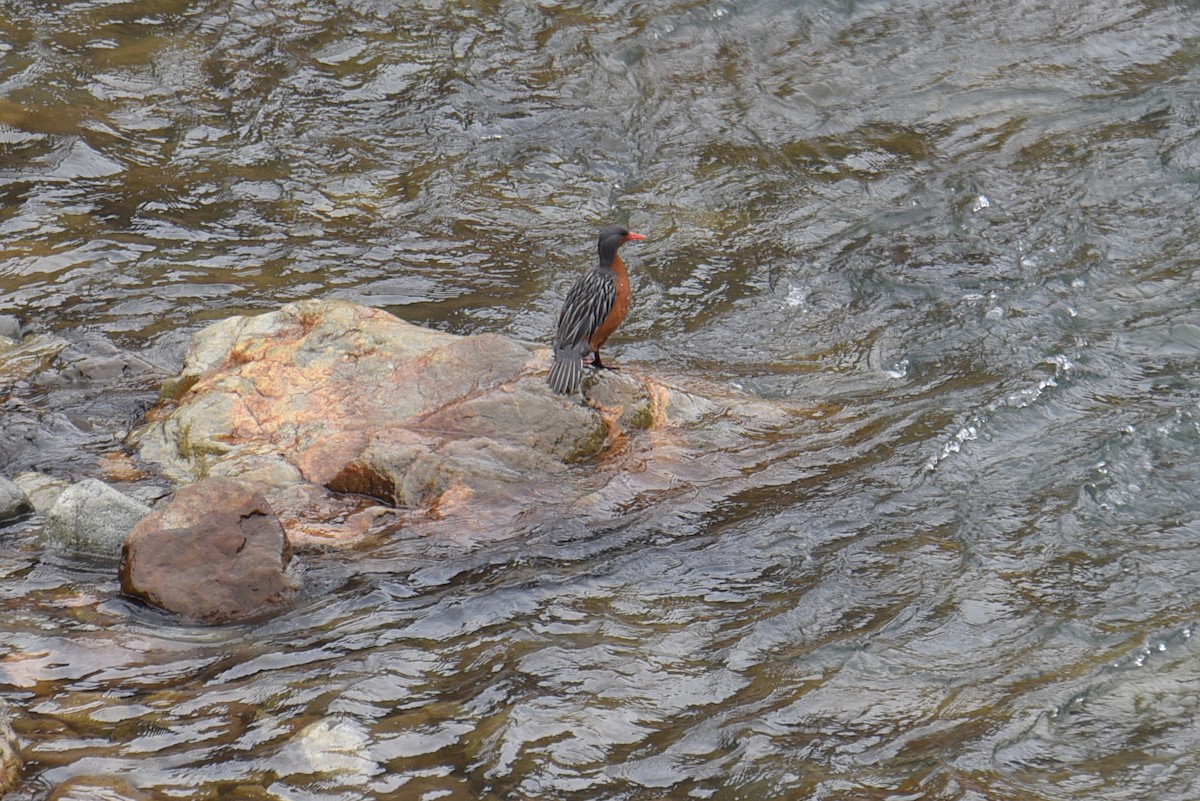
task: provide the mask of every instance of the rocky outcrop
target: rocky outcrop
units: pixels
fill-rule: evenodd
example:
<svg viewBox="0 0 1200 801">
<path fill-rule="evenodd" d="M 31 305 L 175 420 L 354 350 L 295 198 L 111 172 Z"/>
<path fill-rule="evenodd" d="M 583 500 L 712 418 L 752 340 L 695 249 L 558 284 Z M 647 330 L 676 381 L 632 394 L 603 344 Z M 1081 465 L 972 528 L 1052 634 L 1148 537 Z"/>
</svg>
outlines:
<svg viewBox="0 0 1200 801">
<path fill-rule="evenodd" d="M 496 335 L 458 337 L 410 325 L 383 311 L 344 301 L 313 301 L 293 304 L 267 315 L 227 319 L 199 333 L 192 342 L 182 375 L 165 389 L 166 402 L 139 439 L 141 456 L 181 483 L 209 476 L 238 477 L 261 488 L 282 517 L 290 518 L 289 533 L 304 537 L 305 504 L 328 501 L 329 493 L 373 497 L 416 517 L 446 515 L 471 498 L 479 509 L 508 505 L 529 492 L 525 505 L 541 491 L 554 492 L 573 464 L 599 457 L 632 427 L 648 427 L 654 419 L 653 400 L 641 381 L 613 379 L 607 391 L 608 410 L 552 395 L 545 385 L 545 354 Z M 299 483 L 322 489 L 297 503 L 294 489 Z M 377 521 L 379 510 L 358 509 Z"/>
<path fill-rule="evenodd" d="M 45 544 L 55 549 L 94 556 L 112 558 L 119 556 L 126 537 L 136 523 L 150 511 L 149 507 L 96 479 L 86 479 L 65 489 L 46 513 L 42 539 Z"/>
<path fill-rule="evenodd" d="M 179 490 L 170 501 L 140 521 L 125 541 L 120 567 L 121 590 L 156 606 L 198 622 L 219 623 L 261 616 L 287 602 L 294 587 L 286 572 L 292 553 L 282 526 L 264 497 L 245 483 L 225 478 L 209 478 Z"/>
<path fill-rule="evenodd" d="M 750 436 L 771 429 L 791 412 L 709 385 L 697 394 L 639 375 L 631 369 L 588 374 L 583 396 L 554 396 L 547 386 L 548 352 L 491 334 L 461 337 L 420 328 L 383 311 L 344 301 L 304 301 L 258 317 L 236 317 L 214 324 L 193 337 L 182 374 L 164 387 L 163 398 L 136 439 L 140 458 L 183 485 L 206 477 L 236 477 L 263 492 L 297 547 L 359 539 L 404 526 L 408 534 L 442 533 L 464 541 L 501 538 L 548 523 L 601 519 L 681 485 L 678 476 L 697 482 L 740 478 Z"/>
<path fill-rule="evenodd" d="M 16 520 L 27 515 L 33 511 L 33 506 L 29 499 L 19 486 L 7 479 L 0 477 L 0 525 Z"/>
</svg>

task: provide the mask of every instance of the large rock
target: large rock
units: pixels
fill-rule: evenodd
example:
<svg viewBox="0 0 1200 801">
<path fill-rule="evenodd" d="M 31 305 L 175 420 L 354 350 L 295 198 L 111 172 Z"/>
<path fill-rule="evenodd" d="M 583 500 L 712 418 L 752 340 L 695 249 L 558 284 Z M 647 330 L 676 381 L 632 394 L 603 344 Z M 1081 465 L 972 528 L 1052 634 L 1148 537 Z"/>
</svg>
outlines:
<svg viewBox="0 0 1200 801">
<path fill-rule="evenodd" d="M 316 525 L 326 525 L 322 534 L 337 535 L 320 516 L 338 499 L 373 497 L 398 508 L 399 523 L 410 529 L 454 517 L 455 536 L 472 539 L 501 537 L 563 516 L 606 515 L 633 499 L 677 485 L 672 473 L 681 469 L 702 480 L 741 476 L 743 466 L 715 457 L 698 464 L 692 457 L 714 447 L 732 453 L 746 442 L 744 431 L 761 432 L 773 425 L 758 419 L 786 413 L 719 388 L 707 398 L 626 371 L 601 373 L 585 380 L 586 398 L 554 396 L 545 384 L 549 353 L 490 333 L 462 338 L 413 326 L 385 312 L 346 301 L 304 301 L 258 317 L 235 317 L 213 325 L 194 336 L 181 376 L 165 385 L 162 400 L 137 438 L 141 457 L 181 484 L 212 476 L 237 477 L 261 489 L 298 543 Z M 357 538 L 397 524 L 367 502 L 339 516 L 358 520 L 351 530 Z M 649 477 L 643 488 L 629 478 L 636 472 Z"/>
<path fill-rule="evenodd" d="M 120 578 L 123 591 L 192 620 L 215 623 L 252 618 L 270 612 L 288 600 L 294 587 L 286 572 L 292 553 L 283 529 L 264 497 L 245 483 L 227 478 L 210 478 L 180 489 L 171 500 L 140 521 L 126 540 L 120 566 Z"/>
<path fill-rule="evenodd" d="M 59 550 L 87 555 L 114 558 L 119 556 L 126 537 L 138 521 L 151 511 L 148 506 L 95 479 L 87 479 L 65 489 L 47 512 L 42 537 L 44 543 Z"/>
<path fill-rule="evenodd" d="M 32 512 L 33 506 L 29 499 L 19 486 L 7 479 L 0 477 L 0 525 L 20 518 Z"/>
</svg>

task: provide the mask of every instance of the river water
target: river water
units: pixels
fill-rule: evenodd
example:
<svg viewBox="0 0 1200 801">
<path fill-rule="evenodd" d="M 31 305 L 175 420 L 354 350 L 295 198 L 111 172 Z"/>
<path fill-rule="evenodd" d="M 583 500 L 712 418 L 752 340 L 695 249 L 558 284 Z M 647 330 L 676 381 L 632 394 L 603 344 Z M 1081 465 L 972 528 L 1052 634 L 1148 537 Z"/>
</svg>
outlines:
<svg viewBox="0 0 1200 801">
<path fill-rule="evenodd" d="M 296 608 L 264 624 L 209 628 L 186 627 L 121 598 L 112 569 L 42 551 L 37 518 L 0 532 L 0 697 L 16 705 L 27 768 L 13 797 L 231 799 L 1067 799 L 1200 799 L 1200 656 L 1192 636 L 1200 601 L 1200 224 L 1200 21 L 1190 4 L 1157 0 L 609 2 L 314 0 L 0 0 L 0 310 L 70 344 L 50 371 L 1 395 L 0 474 L 36 469 L 71 478 L 101 475 L 100 457 L 121 447 L 196 330 L 211 321 L 308 297 L 350 297 L 439 329 L 546 341 L 564 291 L 593 256 L 597 228 L 615 219 L 648 236 L 626 250 L 636 292 L 632 313 L 608 348 L 614 361 L 662 375 L 707 380 L 809 412 L 754 435 L 762 458 L 740 453 L 741 477 L 638 500 L 597 531 L 541 528 L 472 549 L 449 538 L 404 539 L 301 562 L 307 595 Z"/>
</svg>

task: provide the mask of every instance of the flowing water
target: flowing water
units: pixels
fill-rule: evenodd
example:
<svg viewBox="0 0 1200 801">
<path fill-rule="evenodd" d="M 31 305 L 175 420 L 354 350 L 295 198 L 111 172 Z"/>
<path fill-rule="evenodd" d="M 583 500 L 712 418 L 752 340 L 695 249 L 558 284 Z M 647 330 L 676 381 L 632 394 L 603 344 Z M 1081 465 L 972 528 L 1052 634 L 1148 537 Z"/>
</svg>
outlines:
<svg viewBox="0 0 1200 801">
<path fill-rule="evenodd" d="M 68 343 L 50 369 L 0 394 L 0 471 L 89 477 L 138 421 L 195 330 L 214 320 L 307 297 L 350 297 L 443 330 L 546 341 L 564 291 L 593 257 L 597 228 L 616 219 L 649 237 L 626 248 L 636 295 L 628 321 L 608 347 L 613 360 L 663 375 L 699 377 L 812 412 L 758 433 L 736 480 L 690 485 L 682 463 L 677 493 L 637 497 L 603 528 L 545 527 L 487 546 L 402 537 L 345 554 L 303 558 L 304 601 L 269 623 L 187 628 L 122 598 L 111 567 L 53 555 L 37 546 L 38 518 L 0 532 L 0 697 L 16 706 L 27 766 L 13 798 L 328 799 L 1200 799 L 1200 655 L 1191 633 L 1200 612 L 1200 224 L 1200 20 L 1191 4 L 1164 0 L 581 2 L 525 0 L 0 0 L 0 310 Z"/>
</svg>

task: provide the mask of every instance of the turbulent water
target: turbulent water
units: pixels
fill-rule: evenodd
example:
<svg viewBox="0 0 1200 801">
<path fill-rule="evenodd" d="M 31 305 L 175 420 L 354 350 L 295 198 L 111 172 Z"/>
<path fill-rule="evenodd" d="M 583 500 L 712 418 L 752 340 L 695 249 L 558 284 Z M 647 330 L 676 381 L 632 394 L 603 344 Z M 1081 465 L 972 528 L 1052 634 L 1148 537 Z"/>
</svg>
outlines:
<svg viewBox="0 0 1200 801">
<path fill-rule="evenodd" d="M 89 477 L 137 422 L 194 331 L 213 320 L 306 297 L 350 297 L 443 330 L 546 341 L 565 290 L 594 256 L 596 230 L 615 219 L 648 237 L 624 250 L 633 272 L 634 308 L 608 349 L 614 361 L 665 376 L 699 376 L 806 412 L 760 433 L 737 481 L 690 483 L 683 463 L 676 493 L 643 495 L 598 531 L 543 527 L 486 547 L 402 537 L 343 555 L 301 559 L 307 596 L 294 610 L 261 625 L 190 629 L 122 598 L 111 568 L 53 555 L 37 546 L 38 518 L 0 532 L 0 698 L 14 704 L 27 765 L 14 797 L 229 799 L 1073 799 L 1200 798 L 1200 655 L 1191 633 L 1200 612 L 1200 256 L 1200 21 L 1190 4 L 1155 1 L 610 2 L 314 0 L 0 0 L 0 310 L 70 345 L 41 379 L 0 387 L 0 472 Z"/>
</svg>

